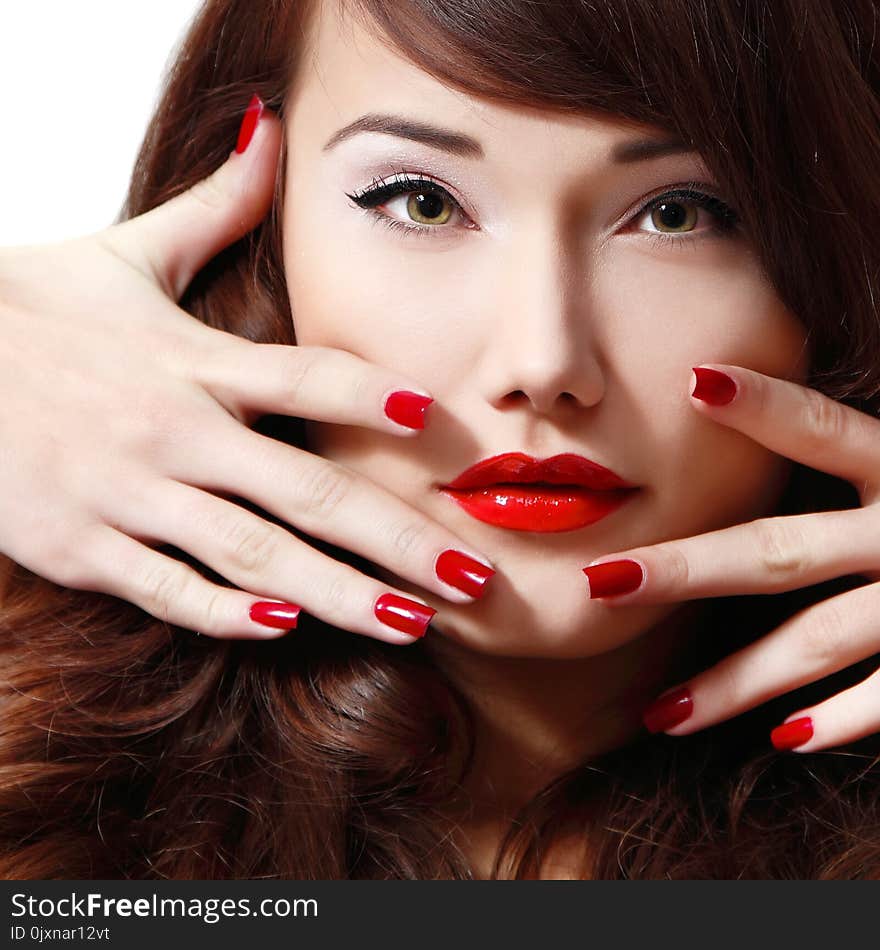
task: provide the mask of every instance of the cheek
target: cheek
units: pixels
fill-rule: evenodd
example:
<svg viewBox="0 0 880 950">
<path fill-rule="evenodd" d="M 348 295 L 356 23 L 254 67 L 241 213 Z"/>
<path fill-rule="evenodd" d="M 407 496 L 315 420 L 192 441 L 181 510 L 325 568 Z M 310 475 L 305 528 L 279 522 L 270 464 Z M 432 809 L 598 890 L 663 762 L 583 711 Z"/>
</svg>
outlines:
<svg viewBox="0 0 880 950">
<path fill-rule="evenodd" d="M 624 411 L 638 436 L 638 453 L 657 488 L 656 536 L 638 543 L 650 543 L 721 528 L 770 513 L 784 489 L 792 463 L 734 429 L 706 417 L 693 407 L 690 395 L 692 366 L 707 363 L 739 365 L 770 376 L 804 382 L 810 365 L 805 328 L 782 303 L 744 247 L 739 245 L 692 252 L 675 250 L 663 252 L 663 259 L 641 265 L 638 283 L 624 271 L 608 271 L 607 294 L 617 300 L 627 294 L 626 326 L 610 320 L 603 323 L 603 344 L 629 407 Z M 616 355 L 626 356 L 625 366 Z"/>
<path fill-rule="evenodd" d="M 598 307 L 609 317 L 601 322 L 603 343 L 610 358 L 619 352 L 627 352 L 629 364 L 624 376 L 649 379 L 665 378 L 663 388 L 684 369 L 683 387 L 687 387 L 692 365 L 717 362 L 741 365 L 771 375 L 803 382 L 809 366 L 805 327 L 782 303 L 747 246 L 742 241 L 717 239 L 703 242 L 695 248 L 667 249 L 654 252 L 633 251 L 615 256 L 603 269 L 598 289 Z"/>
<path fill-rule="evenodd" d="M 290 195 L 284 209 L 284 265 L 297 344 L 335 347 L 347 350 L 375 364 L 400 371 L 440 391 L 462 379 L 462 364 L 471 358 L 479 327 L 466 316 L 483 305 L 474 294 L 487 292 L 471 253 L 438 249 L 432 238 L 402 238 L 388 233 L 384 225 L 347 206 L 347 199 L 337 201 L 327 197 L 340 189 L 328 187 Z"/>
<path fill-rule="evenodd" d="M 356 324 L 345 318 L 352 310 L 360 291 L 359 256 L 342 257 L 334 235 L 332 224 L 308 196 L 294 191 L 284 205 L 284 267 L 297 345 L 346 347 L 346 333 L 356 329 Z"/>
<path fill-rule="evenodd" d="M 360 213 L 347 207 L 345 199 L 339 200 L 340 188 L 328 185 L 293 192 L 286 203 L 284 214 L 284 264 L 297 344 L 331 346 L 353 351 L 369 359 L 370 342 L 382 337 L 381 315 L 386 298 L 397 298 L 388 286 L 389 264 L 387 250 L 383 262 L 371 248 L 380 235 L 372 236 Z M 304 174 L 315 176 L 317 172 L 306 169 Z"/>
</svg>

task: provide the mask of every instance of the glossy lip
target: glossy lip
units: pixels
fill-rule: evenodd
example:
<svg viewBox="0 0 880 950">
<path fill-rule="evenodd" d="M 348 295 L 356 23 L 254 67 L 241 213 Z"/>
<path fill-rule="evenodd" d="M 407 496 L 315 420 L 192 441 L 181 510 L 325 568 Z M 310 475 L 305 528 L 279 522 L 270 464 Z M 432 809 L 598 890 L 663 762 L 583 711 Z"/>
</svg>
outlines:
<svg viewBox="0 0 880 950">
<path fill-rule="evenodd" d="M 450 483 L 438 488 L 477 520 L 512 530 L 539 532 L 555 532 L 575 530 L 594 523 L 624 504 L 639 489 L 609 469 L 579 455 L 566 452 L 541 461 L 523 453 L 505 453 L 480 461 L 466 470 Z"/>
</svg>

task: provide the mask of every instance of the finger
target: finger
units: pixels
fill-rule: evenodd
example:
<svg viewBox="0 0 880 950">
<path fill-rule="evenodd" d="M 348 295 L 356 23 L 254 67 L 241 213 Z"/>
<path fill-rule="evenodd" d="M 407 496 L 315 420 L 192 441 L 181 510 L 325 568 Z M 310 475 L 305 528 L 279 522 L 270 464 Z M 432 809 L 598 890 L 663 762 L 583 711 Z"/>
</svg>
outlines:
<svg viewBox="0 0 880 950">
<path fill-rule="evenodd" d="M 663 603 L 727 595 L 781 592 L 800 588 L 848 574 L 866 574 L 880 565 L 880 516 L 872 507 L 761 519 L 691 537 L 600 557 L 584 568 L 591 598 L 601 598 L 608 606 Z"/>
<path fill-rule="evenodd" d="M 361 475 L 335 463 L 231 423 L 219 423 L 205 443 L 192 446 L 185 471 L 176 479 L 195 489 L 206 488 L 246 498 L 304 533 L 354 552 L 455 603 L 469 603 L 483 595 L 494 571 L 488 559 L 398 496 Z M 218 551 L 243 547 L 246 562 L 230 580 L 259 591 L 268 579 L 291 577 L 289 559 L 294 556 L 304 570 L 302 549 L 315 553 L 312 548 L 286 531 L 237 506 L 200 491 L 194 497 L 169 479 L 158 483 L 151 500 L 127 506 L 123 516 L 113 509 L 117 499 L 109 499 L 101 513 L 109 524 L 127 517 L 127 531 L 151 533 L 188 550 L 200 532 L 204 548 L 190 552 L 214 567 Z M 144 524 L 131 523 L 137 517 L 144 519 Z"/>
<path fill-rule="evenodd" d="M 880 584 L 870 584 L 830 598 L 799 612 L 770 633 L 723 659 L 708 670 L 665 692 L 645 712 L 646 726 L 652 731 L 665 731 L 672 735 L 686 735 L 737 715 L 775 697 L 843 669 L 880 651 L 880 629 L 876 622 L 880 596 Z"/>
<path fill-rule="evenodd" d="M 173 300 L 179 300 L 197 272 L 220 251 L 248 233 L 264 218 L 272 203 L 282 134 L 280 121 L 270 113 L 263 111 L 249 145 L 243 153 L 232 152 L 224 163 L 212 174 L 184 192 L 146 213 L 101 232 L 101 237 L 136 267 L 156 281 Z"/>
<path fill-rule="evenodd" d="M 413 380 L 340 349 L 322 346 L 296 346 L 255 343 L 231 336 L 193 367 L 198 382 L 239 419 L 247 419 L 251 410 L 333 423 L 367 426 L 399 435 L 414 435 L 424 427 L 432 397 Z"/>
<path fill-rule="evenodd" d="M 803 709 L 790 715 L 777 727 L 771 731 L 770 739 L 776 749 L 802 752 L 813 752 L 855 741 L 880 731 L 880 669 L 861 681 L 817 705 Z"/>
<path fill-rule="evenodd" d="M 144 505 L 128 510 L 118 521 L 121 528 L 131 534 L 157 536 L 192 555 L 253 595 L 252 599 L 278 599 L 301 606 L 308 613 L 338 627 L 396 644 L 409 643 L 424 634 L 427 621 L 436 612 L 422 602 L 314 549 L 289 532 L 228 501 L 191 486 L 165 480 L 145 491 Z M 407 601 L 416 619 L 398 624 L 401 614 L 381 609 L 389 595 Z"/>
<path fill-rule="evenodd" d="M 132 603 L 159 620 L 218 638 L 266 639 L 281 636 L 297 626 L 299 605 L 279 602 L 269 603 L 265 599 L 237 590 L 228 589 L 207 580 L 189 566 L 150 548 L 106 525 L 98 525 L 89 529 L 87 540 L 82 546 L 81 560 L 65 585 L 76 589 L 99 590 Z M 255 617 L 262 617 L 267 623 L 258 622 L 250 616 L 252 609 Z"/>
<path fill-rule="evenodd" d="M 209 450 L 187 461 L 199 487 L 216 487 L 257 503 L 260 507 L 307 534 L 354 552 L 455 603 L 468 603 L 483 594 L 494 571 L 490 560 L 456 535 L 390 491 L 361 474 L 336 463 L 235 425 L 223 438 L 213 441 Z M 239 463 L 245 458 L 251 462 L 246 466 Z"/>
<path fill-rule="evenodd" d="M 734 428 L 778 454 L 813 468 L 843 479 L 864 490 L 864 482 L 873 482 L 880 471 L 880 421 L 808 387 L 741 367 L 721 364 L 704 364 L 692 373 L 691 388 L 696 384 L 699 370 L 710 369 L 713 373 L 703 374 L 699 390 L 709 397 L 720 389 L 718 374 L 729 377 L 736 392 L 730 402 L 718 405 L 691 395 L 691 406 L 718 422 Z M 731 389 L 727 385 L 724 389 L 729 395 Z"/>
</svg>

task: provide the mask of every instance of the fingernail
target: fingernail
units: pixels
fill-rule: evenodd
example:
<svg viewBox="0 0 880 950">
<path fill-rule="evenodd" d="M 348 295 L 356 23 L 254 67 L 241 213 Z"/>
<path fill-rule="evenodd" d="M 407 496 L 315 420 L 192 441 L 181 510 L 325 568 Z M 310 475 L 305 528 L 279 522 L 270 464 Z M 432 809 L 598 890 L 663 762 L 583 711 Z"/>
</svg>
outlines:
<svg viewBox="0 0 880 950">
<path fill-rule="evenodd" d="M 643 721 L 646 728 L 653 733 L 661 732 L 674 727 L 689 718 L 693 710 L 693 701 L 689 690 L 686 686 L 681 686 L 659 697 L 643 713 Z"/>
<path fill-rule="evenodd" d="M 644 576 L 642 567 L 638 562 L 627 559 L 622 559 L 582 568 L 589 581 L 589 598 L 593 598 L 625 594 L 636 590 L 642 583 Z"/>
<path fill-rule="evenodd" d="M 422 637 L 426 632 L 428 624 L 437 611 L 423 604 L 388 592 L 377 599 L 374 609 L 375 616 L 383 623 L 395 629 L 415 637 Z"/>
<path fill-rule="evenodd" d="M 428 406 L 433 402 L 433 398 L 408 391 L 394 391 L 385 399 L 384 408 L 385 415 L 393 421 L 410 428 L 417 429 L 423 429 L 425 425 L 425 412 Z"/>
<path fill-rule="evenodd" d="M 249 614 L 251 619 L 266 626 L 275 628 L 288 629 L 296 628 L 301 607 L 290 603 L 261 601 L 255 603 L 251 606 Z"/>
<path fill-rule="evenodd" d="M 692 369 L 696 377 L 696 383 L 691 395 L 711 405 L 724 405 L 730 403 L 736 394 L 736 385 L 734 381 L 729 375 L 713 369 L 701 367 L 693 367 Z"/>
<path fill-rule="evenodd" d="M 778 750 L 785 750 L 797 747 L 808 741 L 813 735 L 813 726 L 811 717 L 801 717 L 779 726 L 772 730 L 770 736 L 773 746 Z"/>
<path fill-rule="evenodd" d="M 244 153 L 250 143 L 264 109 L 264 104 L 258 95 L 254 94 L 245 112 L 240 128 L 237 143 L 235 150 L 238 155 Z"/>
<path fill-rule="evenodd" d="M 436 563 L 435 570 L 438 577 L 443 581 L 471 596 L 477 598 L 485 592 L 485 584 L 496 572 L 484 564 L 454 549 L 449 549 L 442 552 Z"/>
</svg>

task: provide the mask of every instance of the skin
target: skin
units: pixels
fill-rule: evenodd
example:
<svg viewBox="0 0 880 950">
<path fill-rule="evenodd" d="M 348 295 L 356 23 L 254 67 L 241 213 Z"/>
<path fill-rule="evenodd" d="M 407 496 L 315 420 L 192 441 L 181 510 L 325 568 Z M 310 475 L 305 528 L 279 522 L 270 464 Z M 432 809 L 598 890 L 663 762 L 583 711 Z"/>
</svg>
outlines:
<svg viewBox="0 0 880 950">
<path fill-rule="evenodd" d="M 801 383 L 810 363 L 803 324 L 782 305 L 743 236 L 722 236 L 710 211 L 699 208 L 692 231 L 657 241 L 658 223 L 642 210 L 648 199 L 691 180 L 712 194 L 713 178 L 696 153 L 674 154 L 625 165 L 610 161 L 615 144 L 665 136 L 665 130 L 603 117 L 574 117 L 495 104 L 451 89 L 396 54 L 361 24 L 325 3 L 317 17 L 287 111 L 284 258 L 298 343 L 337 347 L 416 377 L 435 398 L 425 432 L 407 442 L 359 427 L 308 423 L 309 447 L 373 479 L 454 530 L 491 558 L 497 572 L 484 599 L 457 606 L 393 578 L 439 611 L 423 644 L 476 704 L 482 741 L 469 823 L 487 843 L 504 818 L 561 767 L 627 741 L 639 727 L 639 712 L 669 680 L 677 654 L 698 631 L 701 605 L 670 602 L 621 606 L 590 599 L 581 568 L 606 554 L 737 525 L 772 512 L 791 470 L 789 461 L 738 431 L 696 414 L 688 403 L 693 366 L 731 364 Z M 506 531 L 474 520 L 436 490 L 478 460 L 508 450 L 544 457 L 570 451 L 600 462 L 642 489 L 631 502 L 591 527 L 555 534 Z M 391 231 L 345 196 L 404 169 L 437 179 L 466 211 L 420 236 Z M 401 115 L 472 136 L 482 144 L 484 158 L 461 157 L 387 133 L 360 133 L 325 151 L 335 132 L 368 112 Z M 388 216 L 415 225 L 402 195 L 382 206 Z"/>
<path fill-rule="evenodd" d="M 370 512 L 390 528 L 369 538 L 370 552 L 395 545 L 393 563 L 430 590 L 380 571 L 382 577 L 439 609 L 423 647 L 471 699 L 478 726 L 477 760 L 462 800 L 448 805 L 476 875 L 485 877 L 511 813 L 559 771 L 626 742 L 640 729 L 644 706 L 687 665 L 692 706 L 681 724 L 660 726 L 669 735 L 687 735 L 876 654 L 880 569 L 880 421 L 802 385 L 809 360 L 803 327 L 781 304 L 742 237 L 720 239 L 707 212 L 685 203 L 700 219 L 673 243 L 655 243 L 647 201 L 692 178 L 715 191 L 696 154 L 618 166 L 608 160 L 615 145 L 666 131 L 611 119 L 503 107 L 448 89 L 325 5 L 293 89 L 286 127 L 265 111 L 244 154 L 239 147 L 204 181 L 140 217 L 58 246 L 1 249 L 3 341 L 16 384 L 5 421 L 23 462 L 7 470 L 8 536 L 16 561 L 61 586 L 111 592 L 169 623 L 215 636 L 266 636 L 266 626 L 244 630 L 254 596 L 276 595 L 308 576 L 304 607 L 321 616 L 321 571 L 291 570 L 303 546 L 285 536 L 259 570 L 246 568 L 229 542 L 262 537 L 252 516 L 193 485 L 249 498 L 297 524 L 302 513 L 288 496 L 309 455 L 252 433 L 247 424 L 267 411 L 309 418 L 310 447 L 371 479 Z M 472 520 L 435 489 L 481 457 L 514 449 L 541 455 L 581 451 L 642 486 L 638 499 L 591 528 L 559 535 L 506 532 Z M 261 345 L 210 330 L 174 306 L 196 272 L 263 218 L 273 198 L 282 133 L 288 145 L 285 257 L 298 341 L 318 348 Z M 788 591 L 846 575 L 863 575 L 869 583 L 804 609 L 759 640 L 695 675 L 686 660 L 705 630 L 702 603 L 717 596 Z M 417 239 L 389 232 L 342 196 L 402 167 L 439 179 L 463 204 L 466 216 Z M 815 752 L 880 731 L 879 672 L 789 717 L 769 736 L 776 748 Z M 479 602 L 467 604 L 433 576 L 425 582 L 399 543 L 403 507 L 431 515 L 413 551 L 469 546 L 490 553 L 498 571 Z M 468 133 L 483 144 L 482 160 L 448 154 L 388 135 L 359 135 L 331 150 L 323 145 L 346 122 L 365 112 L 396 112 Z M 837 477 L 857 489 L 859 508 L 770 518 L 792 460 Z M 381 410 L 381 394 L 407 385 L 434 394 L 427 431 L 401 433 Z M 602 599 L 584 582 L 583 565 L 626 558 L 641 564 L 644 582 L 635 593 Z M 692 392 L 694 364 L 729 374 L 736 392 L 729 405 L 712 406 Z M 243 589 L 220 587 L 142 543 L 162 540 L 189 551 Z M 577 876 L 583 842 L 571 839 L 544 857 L 541 877 Z M 334 562 L 322 568 L 345 571 L 354 604 L 366 601 L 361 574 Z M 336 511 L 357 534 L 363 507 L 355 497 Z M 375 636 L 357 608 L 344 628 Z M 1 555 L 0 604 L 14 560 Z M 393 218 L 405 217 L 405 201 L 396 199 L 383 209 Z M 53 331 L 34 334 L 34 321 L 54 317 Z M 105 425 L 107 405 L 129 414 Z M 52 410 L 38 426 L 33 405 Z M 118 324 L 121 297 L 131 320 Z"/>
</svg>

